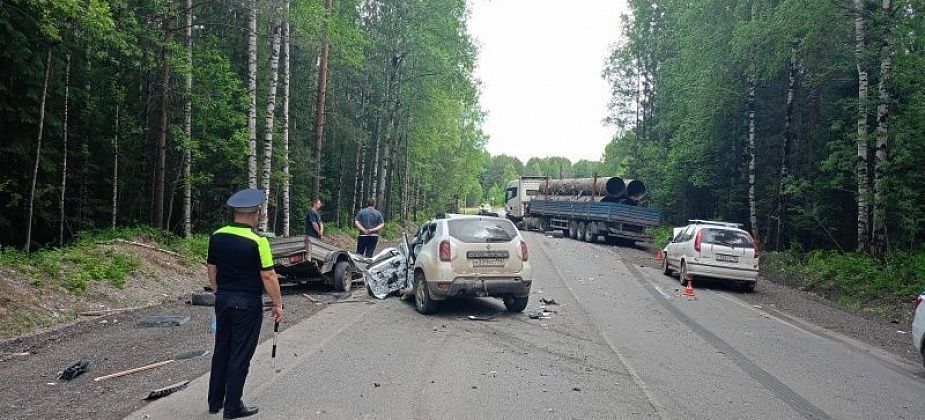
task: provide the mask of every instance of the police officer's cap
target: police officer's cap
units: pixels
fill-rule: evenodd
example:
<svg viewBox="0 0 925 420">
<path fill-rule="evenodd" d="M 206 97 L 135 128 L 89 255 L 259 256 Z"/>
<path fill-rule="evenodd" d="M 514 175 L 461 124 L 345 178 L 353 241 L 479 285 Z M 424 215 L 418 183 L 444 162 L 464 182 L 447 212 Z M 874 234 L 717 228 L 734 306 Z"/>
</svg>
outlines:
<svg viewBox="0 0 925 420">
<path fill-rule="evenodd" d="M 253 213 L 258 211 L 260 206 L 267 198 L 266 194 L 263 190 L 252 188 L 239 191 L 234 194 L 227 200 L 226 204 L 236 212 L 241 213 Z"/>
</svg>

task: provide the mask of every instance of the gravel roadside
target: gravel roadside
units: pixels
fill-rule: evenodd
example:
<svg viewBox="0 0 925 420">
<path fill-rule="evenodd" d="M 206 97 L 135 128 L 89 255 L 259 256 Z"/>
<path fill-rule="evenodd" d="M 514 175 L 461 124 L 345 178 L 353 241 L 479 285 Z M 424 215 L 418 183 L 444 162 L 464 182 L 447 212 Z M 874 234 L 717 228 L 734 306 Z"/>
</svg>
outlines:
<svg viewBox="0 0 925 420">
<path fill-rule="evenodd" d="M 161 368 L 100 382 L 92 381 L 95 377 L 172 358 L 175 354 L 196 350 L 212 350 L 213 340 L 209 327 L 213 313 L 211 307 L 192 306 L 182 302 L 171 302 L 127 313 L 93 318 L 60 329 L 0 344 L 0 377 L 11 379 L 0 383 L 0 419 L 53 419 L 119 419 L 145 405 L 144 399 L 151 390 L 185 380 L 191 380 L 209 371 L 211 355 L 175 362 Z M 280 336 L 284 336 L 286 328 L 307 318 L 326 307 L 325 302 L 335 300 L 338 296 L 327 294 L 327 289 L 320 286 L 285 286 L 283 290 L 285 310 Z M 146 315 L 175 315 L 190 316 L 190 321 L 180 326 L 143 328 L 135 325 L 136 319 Z M 90 361 L 90 367 L 86 373 L 69 382 L 57 379 L 58 372 L 78 360 Z M 266 315 L 261 333 L 261 341 L 272 337 L 272 318 Z M 304 297 L 303 293 L 311 294 L 322 303 L 315 303 Z M 354 290 L 357 299 L 366 299 L 363 290 Z M 299 351 L 281 346 L 280 351 Z M 270 354 L 256 354 L 257 358 L 270 357 Z M 10 354 L 29 352 L 23 357 Z"/>
</svg>

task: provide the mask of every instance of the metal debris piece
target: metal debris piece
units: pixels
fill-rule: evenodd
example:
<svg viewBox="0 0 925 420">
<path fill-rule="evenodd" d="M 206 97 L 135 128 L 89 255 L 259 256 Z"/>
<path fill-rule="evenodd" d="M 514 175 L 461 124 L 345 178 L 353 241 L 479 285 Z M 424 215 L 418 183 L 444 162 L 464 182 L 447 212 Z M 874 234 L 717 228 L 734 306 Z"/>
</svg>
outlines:
<svg viewBox="0 0 925 420">
<path fill-rule="evenodd" d="M 215 302 L 215 294 L 207 291 L 205 292 L 197 293 L 193 293 L 191 296 L 190 304 L 196 306 L 214 306 Z"/>
<path fill-rule="evenodd" d="M 154 327 L 177 326 L 183 325 L 190 320 L 190 316 L 168 315 L 154 315 L 150 316 L 146 316 L 139 319 L 135 324 L 142 327 Z"/>
<path fill-rule="evenodd" d="M 145 400 L 155 400 L 161 398 L 179 391 L 187 387 L 190 381 L 186 380 L 160 388 L 151 391 Z"/>
<path fill-rule="evenodd" d="M 59 375 L 58 378 L 64 380 L 69 381 L 74 379 L 81 375 L 87 371 L 89 366 L 89 362 L 81 360 L 79 360 L 63 370 Z"/>
<path fill-rule="evenodd" d="M 558 305 L 558 304 L 554 299 L 550 298 L 549 299 L 545 298 L 540 298 L 540 302 L 547 305 Z"/>
</svg>

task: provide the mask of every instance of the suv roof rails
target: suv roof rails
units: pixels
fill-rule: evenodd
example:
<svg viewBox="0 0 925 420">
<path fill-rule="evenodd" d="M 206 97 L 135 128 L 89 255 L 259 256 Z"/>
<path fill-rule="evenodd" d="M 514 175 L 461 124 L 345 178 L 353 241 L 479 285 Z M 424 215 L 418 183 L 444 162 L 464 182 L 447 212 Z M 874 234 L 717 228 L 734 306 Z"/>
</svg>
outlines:
<svg viewBox="0 0 925 420">
<path fill-rule="evenodd" d="M 688 221 L 693 224 L 711 225 L 729 227 L 741 229 L 744 225 L 741 223 L 728 222 L 716 221 L 704 220 L 696 219 L 692 219 Z"/>
</svg>

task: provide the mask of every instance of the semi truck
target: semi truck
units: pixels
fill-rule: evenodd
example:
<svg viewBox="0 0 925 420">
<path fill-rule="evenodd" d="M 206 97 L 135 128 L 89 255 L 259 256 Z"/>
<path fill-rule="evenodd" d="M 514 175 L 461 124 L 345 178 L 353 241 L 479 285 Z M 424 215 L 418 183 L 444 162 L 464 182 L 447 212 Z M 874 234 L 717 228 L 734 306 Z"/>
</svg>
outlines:
<svg viewBox="0 0 925 420">
<path fill-rule="evenodd" d="M 592 242 L 603 239 L 610 243 L 645 241 L 649 239 L 645 229 L 659 225 L 662 214 L 656 209 L 645 207 L 646 186 L 640 180 L 606 177 L 551 179 L 547 177 L 525 176 L 510 182 L 505 192 L 505 208 L 508 218 L 522 228 L 544 231 L 559 230 L 569 238 Z"/>
</svg>

